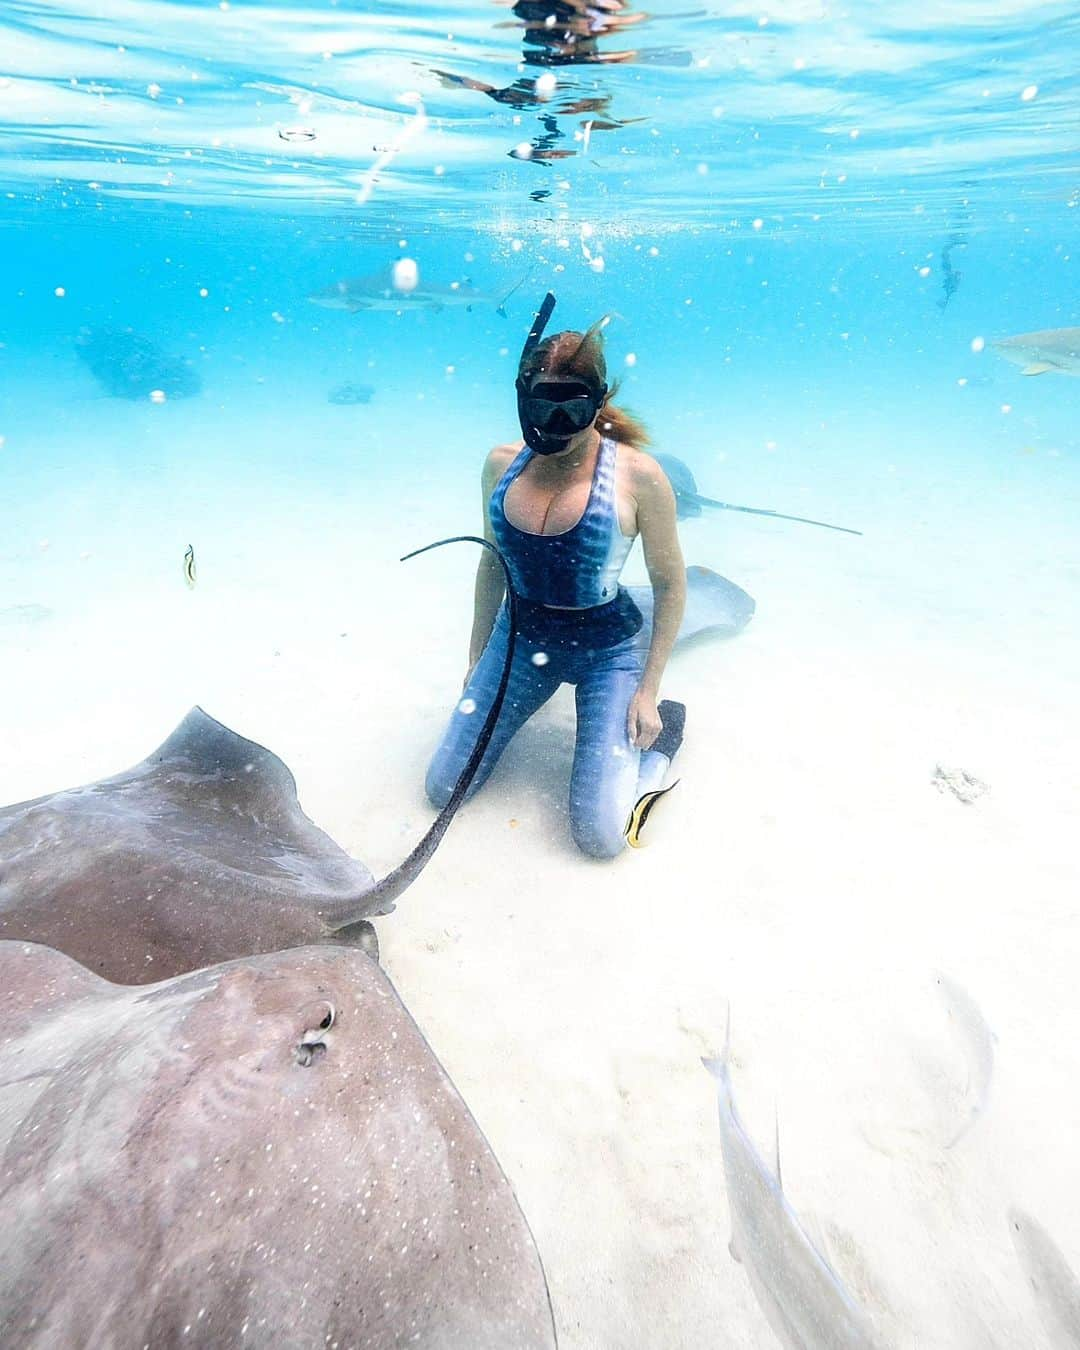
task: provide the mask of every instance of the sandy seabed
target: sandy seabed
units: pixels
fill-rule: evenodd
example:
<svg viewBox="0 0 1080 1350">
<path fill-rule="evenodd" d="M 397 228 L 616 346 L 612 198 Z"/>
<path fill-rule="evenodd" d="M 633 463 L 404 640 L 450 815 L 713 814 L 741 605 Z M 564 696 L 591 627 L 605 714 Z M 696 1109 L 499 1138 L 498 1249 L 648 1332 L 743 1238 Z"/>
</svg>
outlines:
<svg viewBox="0 0 1080 1350">
<path fill-rule="evenodd" d="M 778 1114 L 787 1197 L 891 1346 L 942 1349 L 1050 1345 L 1006 1227 L 1009 1206 L 1030 1211 L 1080 1269 L 1075 1065 L 1080 879 L 1073 840 L 1080 807 L 1080 559 L 1075 536 L 1080 476 L 1068 459 L 1016 458 L 959 480 L 941 469 L 931 420 L 898 473 L 883 448 L 872 472 L 829 478 L 828 512 L 867 531 L 863 540 L 726 513 L 684 524 L 686 561 L 710 565 L 751 591 L 759 613 L 737 640 L 698 640 L 672 660 L 663 692 L 689 706 L 678 788 L 655 813 L 647 849 L 598 865 L 573 850 L 565 812 L 574 709 L 566 689 L 518 736 L 485 791 L 463 810 L 427 871 L 379 927 L 385 967 L 491 1141 L 520 1198 L 545 1264 L 563 1347 L 765 1347 L 773 1342 L 744 1273 L 726 1251 L 730 1227 L 712 1085 L 699 1057 L 720 1050 L 730 1006 L 733 1083 L 746 1125 L 767 1158 Z M 462 545 L 402 566 L 398 555 L 439 536 L 478 528 L 480 446 L 433 454 L 410 476 L 391 447 L 422 443 L 432 412 L 419 405 L 389 431 L 376 408 L 311 407 L 301 443 L 286 429 L 296 416 L 282 390 L 278 406 L 145 408 L 99 401 L 50 429 L 12 422 L 2 451 L 9 519 L 0 546 L 0 654 L 5 709 L 0 800 L 15 801 L 116 772 L 146 755 L 195 703 L 290 764 L 307 814 L 379 875 L 401 858 L 429 822 L 422 776 L 464 672 L 475 556 Z M 945 1148 L 972 1108 L 971 1062 L 936 980 L 939 970 L 967 989 L 998 1037 L 987 1109 L 953 1148 Z M 783 458 L 742 474 L 763 504 L 813 515 L 824 501 L 777 500 Z M 974 774 L 989 790 L 969 805 L 933 785 L 938 765 Z M 181 555 L 194 545 L 199 583 L 184 588 Z"/>
</svg>

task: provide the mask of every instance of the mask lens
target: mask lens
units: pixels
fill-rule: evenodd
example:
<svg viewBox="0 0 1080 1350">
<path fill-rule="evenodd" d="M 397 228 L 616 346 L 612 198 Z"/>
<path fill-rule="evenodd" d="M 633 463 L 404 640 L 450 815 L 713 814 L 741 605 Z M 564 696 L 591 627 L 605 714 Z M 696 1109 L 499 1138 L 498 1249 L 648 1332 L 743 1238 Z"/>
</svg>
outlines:
<svg viewBox="0 0 1080 1350">
<path fill-rule="evenodd" d="M 531 422 L 540 429 L 546 431 L 557 431 L 561 430 L 582 431 L 595 419 L 599 406 L 597 394 L 586 386 L 579 384 L 540 383 L 535 386 L 524 399 L 525 411 Z"/>
</svg>

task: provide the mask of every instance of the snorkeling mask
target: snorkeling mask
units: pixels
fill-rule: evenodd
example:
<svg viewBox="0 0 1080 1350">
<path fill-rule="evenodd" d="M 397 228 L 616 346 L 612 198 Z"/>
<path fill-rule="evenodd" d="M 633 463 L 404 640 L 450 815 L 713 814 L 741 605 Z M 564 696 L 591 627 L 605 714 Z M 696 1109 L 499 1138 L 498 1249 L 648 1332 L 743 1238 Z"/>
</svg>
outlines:
<svg viewBox="0 0 1080 1350">
<path fill-rule="evenodd" d="M 597 389 L 576 376 L 537 372 L 527 379 L 519 375 L 516 382 L 519 422 L 525 442 L 535 452 L 547 455 L 563 451 L 572 439 L 593 424 L 608 393 L 606 384 Z M 548 292 L 522 349 L 519 365 L 540 341 L 556 303 L 554 293 Z"/>
</svg>

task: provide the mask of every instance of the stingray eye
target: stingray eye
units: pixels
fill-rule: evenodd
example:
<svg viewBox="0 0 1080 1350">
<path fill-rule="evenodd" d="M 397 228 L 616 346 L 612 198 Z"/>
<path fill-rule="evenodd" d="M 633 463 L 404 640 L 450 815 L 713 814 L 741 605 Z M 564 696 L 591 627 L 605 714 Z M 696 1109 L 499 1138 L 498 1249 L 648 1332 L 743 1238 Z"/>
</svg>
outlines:
<svg viewBox="0 0 1080 1350">
<path fill-rule="evenodd" d="M 320 1030 L 329 1030 L 334 1023 L 336 1016 L 335 1008 L 332 1004 L 328 1004 L 325 1015 L 318 1025 Z"/>
</svg>

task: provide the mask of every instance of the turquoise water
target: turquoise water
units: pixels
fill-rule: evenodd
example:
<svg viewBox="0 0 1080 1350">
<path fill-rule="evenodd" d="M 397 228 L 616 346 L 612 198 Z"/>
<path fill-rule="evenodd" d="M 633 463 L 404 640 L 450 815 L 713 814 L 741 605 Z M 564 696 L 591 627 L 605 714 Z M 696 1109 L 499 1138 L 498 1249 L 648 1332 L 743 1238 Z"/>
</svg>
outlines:
<svg viewBox="0 0 1080 1350">
<path fill-rule="evenodd" d="M 711 1089 L 697 1059 L 719 1048 L 733 1006 L 736 1092 L 762 1147 L 780 1099 L 791 1203 L 821 1215 L 833 1262 L 896 1347 L 1057 1346 L 1003 1222 L 1012 1204 L 1036 1214 L 1080 1270 L 1075 1159 L 1076 768 L 1080 666 L 1080 367 L 1026 376 L 993 346 L 1007 336 L 1080 326 L 1080 20 L 1073 5 L 1010 0 L 837 6 L 828 0 L 588 11 L 593 37 L 545 46 L 541 0 L 523 21 L 504 4 L 257 5 L 109 3 L 81 13 L 48 3 L 0 3 L 0 795 L 8 803 L 113 773 L 146 755 L 196 702 L 290 764 L 307 814 L 378 874 L 397 863 L 430 820 L 422 773 L 464 676 L 475 560 L 464 547 L 400 565 L 410 548 L 480 527 L 479 470 L 488 447 L 516 437 L 515 360 L 545 290 L 557 292 L 554 326 L 583 328 L 606 312 L 608 365 L 661 450 L 688 463 L 704 495 L 863 530 L 861 538 L 724 511 L 682 523 L 683 553 L 750 590 L 759 608 L 746 635 L 676 656 L 664 686 L 690 707 L 681 795 L 650 848 L 605 870 L 583 861 L 568 844 L 564 800 L 574 722 L 569 698 L 537 717 L 380 933 L 387 969 L 494 1144 L 536 1233 L 564 1346 L 769 1345 L 760 1307 L 726 1249 L 729 1219 Z M 931 972 L 941 969 L 973 994 L 998 1038 L 993 1097 L 959 1148 L 943 1150 L 969 1086 L 955 1008 L 940 1009 Z M 321 308 L 310 298 L 342 281 L 382 301 L 379 277 L 401 260 L 418 283 L 378 311 Z M 966 770 L 990 789 L 967 806 L 941 788 L 938 768 Z M 134 338 L 146 366 L 125 389 Z"/>
</svg>

